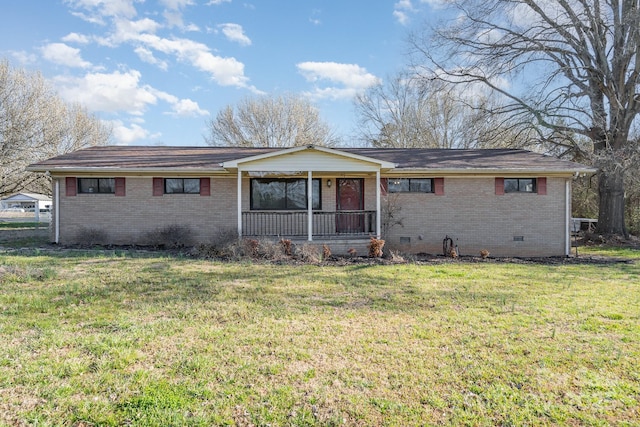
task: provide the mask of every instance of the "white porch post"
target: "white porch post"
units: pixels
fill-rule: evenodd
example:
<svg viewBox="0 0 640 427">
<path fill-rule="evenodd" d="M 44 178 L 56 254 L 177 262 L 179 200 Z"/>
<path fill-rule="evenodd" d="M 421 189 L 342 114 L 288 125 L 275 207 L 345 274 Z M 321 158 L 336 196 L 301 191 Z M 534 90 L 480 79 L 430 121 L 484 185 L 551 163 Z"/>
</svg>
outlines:
<svg viewBox="0 0 640 427">
<path fill-rule="evenodd" d="M 376 238 L 379 239 L 381 238 L 381 200 L 380 177 L 380 172 L 379 168 L 376 172 Z"/>
<path fill-rule="evenodd" d="M 243 233 L 242 228 L 242 172 L 240 168 L 238 168 L 237 183 L 237 225 L 238 235 L 240 239 Z"/>
<path fill-rule="evenodd" d="M 313 225 L 313 189 L 312 172 L 309 169 L 307 179 L 307 200 L 308 222 L 308 241 L 312 241 Z"/>
</svg>

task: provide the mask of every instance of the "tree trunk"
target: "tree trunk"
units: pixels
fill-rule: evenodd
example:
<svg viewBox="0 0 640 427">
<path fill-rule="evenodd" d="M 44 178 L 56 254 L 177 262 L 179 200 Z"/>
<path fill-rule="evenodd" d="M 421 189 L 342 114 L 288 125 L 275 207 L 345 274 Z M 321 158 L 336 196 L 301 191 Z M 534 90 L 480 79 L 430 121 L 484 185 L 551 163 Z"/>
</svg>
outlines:
<svg viewBox="0 0 640 427">
<path fill-rule="evenodd" d="M 599 197 L 599 214 L 598 219 L 597 232 L 603 235 L 620 235 L 628 238 L 628 233 L 625 224 L 625 208 L 624 169 L 612 167 L 611 162 L 606 162 L 609 164 L 600 168 L 598 189 Z"/>
</svg>

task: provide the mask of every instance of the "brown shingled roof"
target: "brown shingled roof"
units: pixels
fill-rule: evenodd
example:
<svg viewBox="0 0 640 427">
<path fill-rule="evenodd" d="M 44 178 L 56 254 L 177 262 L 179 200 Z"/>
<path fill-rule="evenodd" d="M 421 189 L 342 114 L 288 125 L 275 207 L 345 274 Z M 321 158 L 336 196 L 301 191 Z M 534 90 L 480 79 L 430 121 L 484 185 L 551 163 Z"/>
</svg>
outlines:
<svg viewBox="0 0 640 427">
<path fill-rule="evenodd" d="M 135 169 L 221 169 L 222 162 L 239 158 L 253 156 L 263 153 L 265 149 L 216 147 L 176 147 L 154 146 L 101 146 L 79 150 L 30 165 L 29 169 L 83 168 L 112 168 Z"/>
<path fill-rule="evenodd" d="M 29 166 L 29 170 L 40 171 L 66 169 L 82 169 L 105 168 L 140 170 L 195 170 L 223 170 L 221 163 L 283 150 L 278 148 L 197 147 L 129 146 L 102 146 L 84 149 L 52 158 Z M 407 149 L 339 148 L 335 150 L 359 155 L 396 164 L 396 170 L 444 170 L 448 171 L 483 170 L 511 170 L 573 172 L 589 172 L 593 170 L 580 164 L 524 150 L 501 149 L 475 150 L 440 149 Z"/>
<path fill-rule="evenodd" d="M 573 171 L 588 170 L 591 169 L 581 164 L 525 150 L 513 149 L 405 149 L 395 148 L 389 149 L 359 148 L 357 149 L 344 149 L 344 151 L 356 153 L 363 156 L 368 156 L 378 159 L 396 163 L 400 169 L 427 169 L 446 170 L 491 169 L 565 171 L 569 170 Z"/>
</svg>

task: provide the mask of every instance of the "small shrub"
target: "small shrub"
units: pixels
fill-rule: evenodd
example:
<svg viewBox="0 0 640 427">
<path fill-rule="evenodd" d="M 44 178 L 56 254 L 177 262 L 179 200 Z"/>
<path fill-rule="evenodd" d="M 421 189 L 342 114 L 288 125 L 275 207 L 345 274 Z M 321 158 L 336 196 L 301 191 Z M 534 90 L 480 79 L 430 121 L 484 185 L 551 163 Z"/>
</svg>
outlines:
<svg viewBox="0 0 640 427">
<path fill-rule="evenodd" d="M 194 235 L 193 231 L 189 226 L 178 224 L 172 224 L 155 229 L 147 234 L 147 242 L 151 245 L 159 248 L 170 249 L 184 248 L 194 245 Z"/>
<path fill-rule="evenodd" d="M 244 238 L 231 246 L 230 251 L 231 256 L 237 259 L 245 258 L 273 260 L 281 260 L 287 257 L 283 243 L 280 241 L 261 240 Z M 290 250 L 293 251 L 293 247 L 291 244 Z"/>
<path fill-rule="evenodd" d="M 276 261 L 281 260 L 287 257 L 284 248 L 283 244 L 279 242 L 268 240 L 260 240 L 257 250 L 258 256 L 263 259 Z"/>
<path fill-rule="evenodd" d="M 383 249 L 385 242 L 384 240 L 371 237 L 369 245 L 369 257 L 376 258 L 382 257 L 383 253 Z"/>
<path fill-rule="evenodd" d="M 486 259 L 490 254 L 490 252 L 486 249 L 484 249 L 480 251 L 480 255 L 482 259 Z"/>
<path fill-rule="evenodd" d="M 322 259 L 325 260 L 329 259 L 330 258 L 332 254 L 330 249 L 328 245 L 327 244 L 323 244 L 322 247 Z"/>
<path fill-rule="evenodd" d="M 288 256 L 292 256 L 292 244 L 291 240 L 287 239 L 281 239 L 280 242 L 281 245 L 285 255 Z"/>
<path fill-rule="evenodd" d="M 259 258 L 259 250 L 260 242 L 255 239 L 243 239 L 241 242 L 241 247 L 242 255 L 252 258 Z"/>
<path fill-rule="evenodd" d="M 398 263 L 402 263 L 407 262 L 406 258 L 399 252 L 395 250 L 384 250 L 383 257 L 384 258 L 390 260 L 391 262 Z"/>
<path fill-rule="evenodd" d="M 317 246 L 307 244 L 303 244 L 302 246 L 298 248 L 296 254 L 300 260 L 305 261 L 303 262 L 317 263 L 321 261 L 320 256 L 319 250 L 318 250 Z"/>
<path fill-rule="evenodd" d="M 449 256 L 452 258 L 457 258 L 458 256 L 458 252 L 457 247 L 454 247 L 449 250 Z"/>
<path fill-rule="evenodd" d="M 234 256 L 237 252 L 238 235 L 236 229 L 219 229 L 214 235 L 210 244 L 200 244 L 194 249 L 197 256 L 208 258 L 234 258 Z"/>
<path fill-rule="evenodd" d="M 357 250 L 354 248 L 349 248 L 347 252 L 351 257 L 356 257 L 357 255 Z"/>
<path fill-rule="evenodd" d="M 101 229 L 93 228 L 89 228 L 83 227 L 78 230 L 75 240 L 77 244 L 84 246 L 89 246 L 104 245 L 108 243 L 108 236 L 107 232 Z"/>
</svg>

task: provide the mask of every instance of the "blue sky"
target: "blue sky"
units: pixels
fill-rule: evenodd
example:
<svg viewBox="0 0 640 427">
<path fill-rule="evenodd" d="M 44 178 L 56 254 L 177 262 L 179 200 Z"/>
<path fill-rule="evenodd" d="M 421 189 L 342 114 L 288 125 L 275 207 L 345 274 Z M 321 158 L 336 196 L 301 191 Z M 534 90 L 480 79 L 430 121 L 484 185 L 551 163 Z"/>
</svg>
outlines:
<svg viewBox="0 0 640 427">
<path fill-rule="evenodd" d="M 409 30 L 424 23 L 436 11 L 431 7 L 440 0 L 115 0 L 8 0 L 0 6 L 0 57 L 8 59 L 13 66 L 41 72 L 67 102 L 79 102 L 113 126 L 115 143 L 137 145 L 203 145 L 207 122 L 221 109 L 248 96 L 293 93 L 307 97 L 319 108 L 321 117 L 350 145 L 355 124 L 352 99 L 356 93 L 398 71 L 407 63 L 405 41 Z"/>
</svg>

